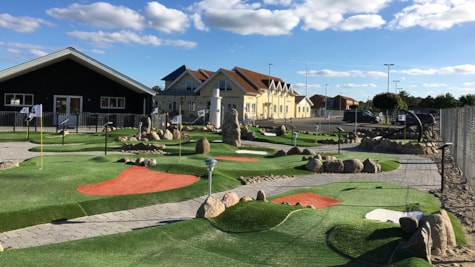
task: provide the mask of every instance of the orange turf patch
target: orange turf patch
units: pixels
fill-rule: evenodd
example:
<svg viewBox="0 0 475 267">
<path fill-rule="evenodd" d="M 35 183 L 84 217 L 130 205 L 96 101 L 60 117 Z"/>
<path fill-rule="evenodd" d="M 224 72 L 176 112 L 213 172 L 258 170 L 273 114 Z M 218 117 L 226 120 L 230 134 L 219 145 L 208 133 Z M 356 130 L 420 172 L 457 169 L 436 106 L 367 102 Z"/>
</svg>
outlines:
<svg viewBox="0 0 475 267">
<path fill-rule="evenodd" d="M 108 196 L 121 195 L 136 194 L 156 192 L 179 188 L 192 184 L 200 179 L 199 176 L 180 174 L 173 174 L 151 170 L 145 167 L 137 166 L 133 166 L 124 170 L 116 177 L 110 180 L 99 183 L 80 186 L 76 188 L 77 191 L 84 194 L 100 196 Z"/>
<path fill-rule="evenodd" d="M 250 162 L 258 162 L 259 160 L 259 158 L 245 157 L 227 156 L 216 156 L 213 158 L 223 160 L 235 161 Z"/>
<path fill-rule="evenodd" d="M 321 195 L 309 192 L 301 193 L 288 196 L 279 198 L 272 200 L 272 202 L 280 204 L 284 202 L 294 205 L 299 202 L 303 206 L 307 206 L 311 205 L 316 208 L 323 208 L 335 205 L 341 203 L 341 201 L 334 199 Z"/>
</svg>

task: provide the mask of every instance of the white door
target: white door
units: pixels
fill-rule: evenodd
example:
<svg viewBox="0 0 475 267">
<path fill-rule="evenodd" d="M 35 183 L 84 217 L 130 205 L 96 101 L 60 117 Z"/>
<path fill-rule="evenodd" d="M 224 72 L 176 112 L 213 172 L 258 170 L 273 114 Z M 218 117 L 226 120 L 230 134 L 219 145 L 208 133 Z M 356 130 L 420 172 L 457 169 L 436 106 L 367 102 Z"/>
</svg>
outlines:
<svg viewBox="0 0 475 267">
<path fill-rule="evenodd" d="M 79 118 L 82 111 L 82 96 L 76 96 L 54 95 L 54 109 L 55 117 L 54 115 L 55 124 L 63 121 L 68 118 L 67 125 L 72 125 L 72 126 L 76 125 L 78 116 L 79 113 Z"/>
</svg>

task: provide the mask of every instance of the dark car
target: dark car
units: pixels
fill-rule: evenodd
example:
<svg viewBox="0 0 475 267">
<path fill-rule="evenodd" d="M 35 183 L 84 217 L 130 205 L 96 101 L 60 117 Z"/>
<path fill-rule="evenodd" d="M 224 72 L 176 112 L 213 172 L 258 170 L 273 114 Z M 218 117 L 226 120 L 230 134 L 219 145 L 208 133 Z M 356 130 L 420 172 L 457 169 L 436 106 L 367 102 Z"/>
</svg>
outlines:
<svg viewBox="0 0 475 267">
<path fill-rule="evenodd" d="M 375 123 L 379 122 L 379 117 L 375 115 L 375 114 L 368 110 L 345 110 L 343 118 L 343 121 L 350 123 L 354 123 L 356 118 L 357 122 Z"/>
<path fill-rule="evenodd" d="M 434 116 L 432 114 L 428 113 L 416 113 L 415 115 L 418 117 L 421 122 L 424 129 L 428 129 L 432 125 L 436 124 L 436 120 Z M 410 125 L 417 125 L 417 121 L 416 120 L 412 114 L 408 113 L 405 117 L 405 122 L 401 120 L 400 121 L 401 117 L 399 115 L 396 120 L 396 125 L 405 125 L 403 124 Z"/>
</svg>

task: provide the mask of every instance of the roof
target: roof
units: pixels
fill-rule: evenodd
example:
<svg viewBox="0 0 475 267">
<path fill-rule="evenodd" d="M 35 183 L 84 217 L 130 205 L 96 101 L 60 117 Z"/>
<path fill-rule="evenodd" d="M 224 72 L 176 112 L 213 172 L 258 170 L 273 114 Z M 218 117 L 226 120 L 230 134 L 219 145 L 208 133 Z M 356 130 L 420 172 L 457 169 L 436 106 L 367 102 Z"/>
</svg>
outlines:
<svg viewBox="0 0 475 267">
<path fill-rule="evenodd" d="M 152 89 L 137 81 L 87 56 L 72 47 L 69 47 L 62 50 L 32 60 L 0 71 L 0 82 L 23 75 L 38 69 L 43 68 L 68 59 L 72 60 L 106 77 L 128 88 L 137 93 L 144 93 L 152 95 L 156 95 Z"/>
<path fill-rule="evenodd" d="M 311 105 L 309 106 L 311 106 L 315 105 L 313 103 L 308 97 L 304 96 L 297 95 L 296 97 L 295 95 L 295 103 L 297 104 L 305 100 L 306 101 Z"/>
</svg>

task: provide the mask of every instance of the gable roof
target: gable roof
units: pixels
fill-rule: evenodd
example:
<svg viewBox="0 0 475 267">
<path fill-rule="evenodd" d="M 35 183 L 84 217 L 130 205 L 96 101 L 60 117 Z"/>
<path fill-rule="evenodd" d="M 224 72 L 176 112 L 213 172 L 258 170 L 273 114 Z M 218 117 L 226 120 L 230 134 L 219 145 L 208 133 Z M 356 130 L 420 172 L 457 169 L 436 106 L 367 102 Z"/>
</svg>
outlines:
<svg viewBox="0 0 475 267">
<path fill-rule="evenodd" d="M 0 71 L 0 82 L 16 77 L 20 76 L 38 69 L 40 69 L 68 59 L 72 60 L 106 77 L 124 86 L 137 93 L 144 93 L 152 95 L 156 95 L 152 89 L 109 67 L 93 59 L 78 51 L 72 47 L 69 47 L 62 50 L 32 60 Z"/>
<path fill-rule="evenodd" d="M 296 97 L 295 95 L 295 103 L 297 104 L 303 102 L 301 101 L 305 101 L 308 102 L 310 106 L 311 106 L 315 105 L 313 103 L 308 97 L 304 96 L 297 95 Z"/>
</svg>

